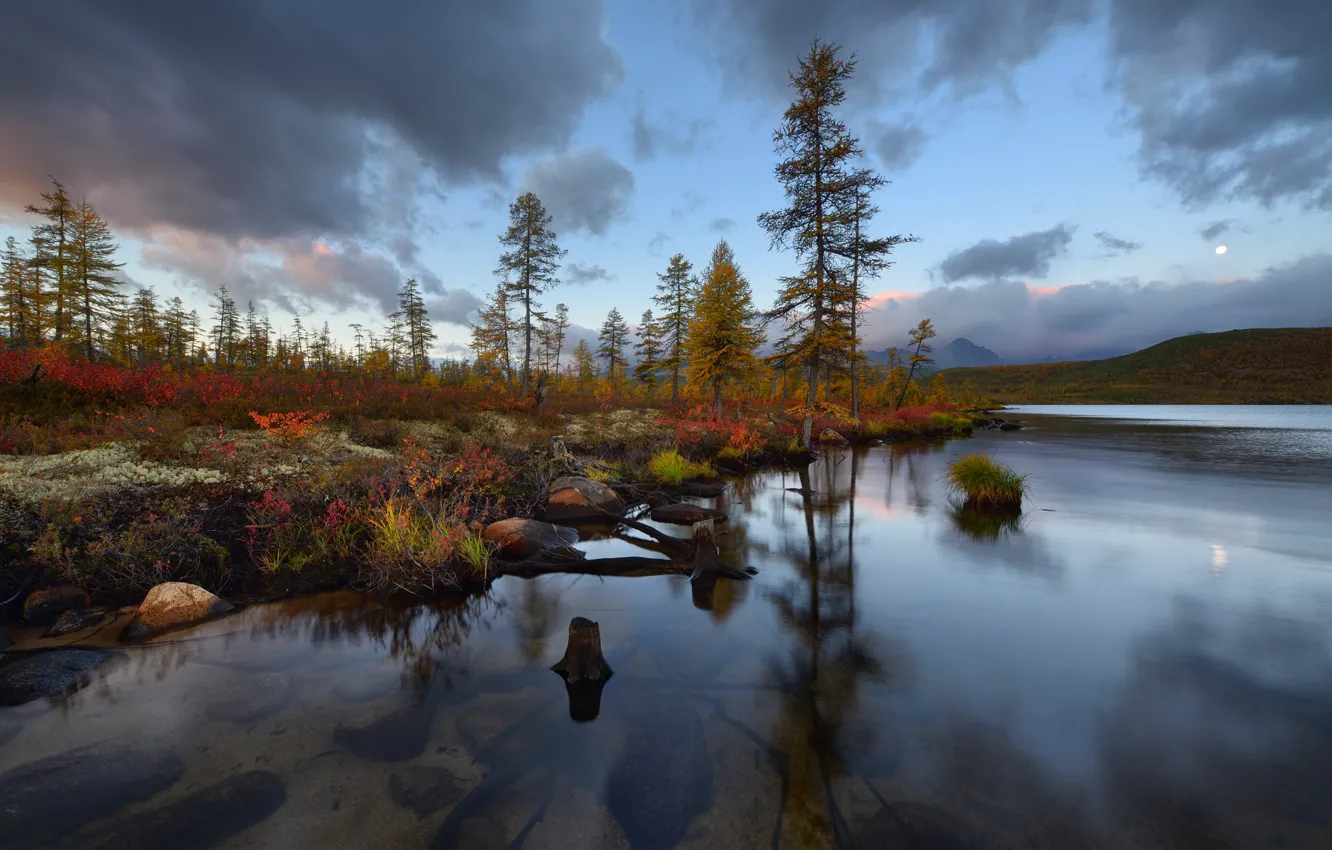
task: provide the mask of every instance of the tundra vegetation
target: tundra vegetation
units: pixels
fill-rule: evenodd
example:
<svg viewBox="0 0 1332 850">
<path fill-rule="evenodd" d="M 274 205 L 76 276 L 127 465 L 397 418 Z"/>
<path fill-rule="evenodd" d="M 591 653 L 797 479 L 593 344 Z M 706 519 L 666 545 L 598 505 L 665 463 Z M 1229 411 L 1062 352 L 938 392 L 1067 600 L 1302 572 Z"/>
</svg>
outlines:
<svg viewBox="0 0 1332 850">
<path fill-rule="evenodd" d="M 497 543 L 484 535 L 489 524 L 512 517 L 543 517 L 556 479 L 572 477 L 608 487 L 630 504 L 664 497 L 687 481 L 772 464 L 804 464 L 825 431 L 852 441 L 944 437 L 970 433 L 968 412 L 988 405 L 966 388 L 937 379 L 921 386 L 934 328 L 922 321 L 906 362 L 867 363 L 861 340 L 866 281 L 886 270 L 892 249 L 914 237 L 871 235 L 875 210 L 868 199 L 885 181 L 855 164 L 859 145 L 835 116 L 856 63 L 817 42 L 791 79 L 795 97 L 775 135 L 788 208 L 760 216 L 776 247 L 792 249 L 798 263 L 768 312 L 756 307 L 739 258 L 721 241 L 698 276 L 683 252 L 672 255 L 636 329 L 612 306 L 595 340 L 571 340 L 568 306 L 547 311 L 541 301 L 558 283 L 563 251 L 541 200 L 529 192 L 514 200 L 500 243 L 496 285 L 471 327 L 470 359 L 432 358 L 435 334 L 418 282 L 407 279 L 381 328 L 350 325 L 345 335 L 296 320 L 281 334 L 256 302 L 239 305 L 221 285 L 207 314 L 150 288 L 125 291 L 112 230 L 96 211 L 58 182 L 33 205 L 31 238 L 6 240 L 0 268 L 0 598 L 19 598 L 29 588 L 69 582 L 108 599 L 132 600 L 166 580 L 235 593 L 344 585 L 413 592 L 479 585 L 496 574 Z M 764 346 L 766 326 L 781 329 L 774 348 Z"/>
</svg>

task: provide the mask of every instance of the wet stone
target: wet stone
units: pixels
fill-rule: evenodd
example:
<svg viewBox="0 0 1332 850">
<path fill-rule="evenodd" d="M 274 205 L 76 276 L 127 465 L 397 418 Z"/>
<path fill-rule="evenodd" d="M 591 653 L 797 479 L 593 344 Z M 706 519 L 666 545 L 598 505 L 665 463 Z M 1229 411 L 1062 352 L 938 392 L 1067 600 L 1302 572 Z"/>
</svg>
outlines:
<svg viewBox="0 0 1332 850">
<path fill-rule="evenodd" d="M 390 776 L 388 784 L 390 797 L 398 806 L 412 810 L 420 818 L 424 818 L 448 808 L 462 798 L 465 792 L 452 772 L 443 768 L 412 765 L 393 772 Z"/>
<path fill-rule="evenodd" d="M 274 773 L 266 771 L 252 771 L 234 776 L 194 792 L 162 808 L 137 814 L 112 824 L 79 844 L 94 850 L 112 850 L 116 848 L 190 848 L 196 850 L 214 847 L 267 818 L 280 808 L 286 800 L 286 790 L 282 779 Z"/>
<path fill-rule="evenodd" d="M 87 649 L 60 649 L 34 653 L 9 660 L 0 667 L 0 706 L 16 706 L 42 698 L 70 694 L 88 683 L 96 671 L 124 660 L 124 656 L 118 653 Z"/>
<path fill-rule="evenodd" d="M 74 585 L 62 585 L 33 591 L 25 599 L 23 605 L 23 620 L 34 625 L 48 625 L 54 622 L 62 612 L 69 610 L 85 610 L 89 603 L 89 595 L 87 591 Z"/>
<path fill-rule="evenodd" d="M 165 749 L 108 741 L 104 741 L 16 767 L 0 776 L 0 850 L 48 847 L 92 821 L 108 816 L 127 804 L 145 800 L 176 783 L 185 771 L 183 761 Z"/>
<path fill-rule="evenodd" d="M 727 519 L 727 514 L 717 509 L 682 503 L 663 505 L 652 509 L 650 516 L 653 521 L 673 524 L 688 525 L 708 520 L 717 521 L 723 521 Z"/>
<path fill-rule="evenodd" d="M 361 726 L 340 726 L 334 730 L 334 740 L 358 757 L 381 762 L 406 761 L 420 756 L 425 750 L 429 740 L 435 712 L 433 703 L 422 702 L 399 709 L 379 719 Z"/>
<path fill-rule="evenodd" d="M 260 673 L 251 675 L 241 674 L 234 675 L 232 684 L 216 696 L 212 696 L 206 710 L 207 717 L 215 721 L 243 724 L 259 720 L 284 708 L 291 700 L 293 693 L 291 676 L 281 673 Z"/>
<path fill-rule="evenodd" d="M 668 706 L 645 700 L 638 705 L 619 757 L 611 769 L 607 782 L 607 806 L 625 832 L 633 850 L 665 850 L 676 847 L 684 838 L 695 817 L 711 807 L 713 792 L 713 766 L 706 744 L 702 722 L 696 713 L 684 706 Z"/>
<path fill-rule="evenodd" d="M 106 616 L 106 611 L 90 611 L 75 609 L 68 609 L 60 614 L 48 630 L 44 633 L 43 637 L 48 638 L 61 637 L 92 628 L 102 623 Z"/>
<path fill-rule="evenodd" d="M 121 640 L 139 640 L 166 630 L 194 624 L 232 611 L 234 607 L 205 589 L 196 585 L 182 582 L 166 582 L 152 587 L 138 608 L 135 616 L 122 632 Z"/>
</svg>

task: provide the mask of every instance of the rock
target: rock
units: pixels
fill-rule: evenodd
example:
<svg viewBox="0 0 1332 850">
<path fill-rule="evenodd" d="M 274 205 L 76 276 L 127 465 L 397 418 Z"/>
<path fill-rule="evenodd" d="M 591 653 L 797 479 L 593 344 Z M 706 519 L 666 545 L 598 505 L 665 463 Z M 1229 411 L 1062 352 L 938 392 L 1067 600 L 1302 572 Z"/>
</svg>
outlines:
<svg viewBox="0 0 1332 850">
<path fill-rule="evenodd" d="M 921 847 L 930 850 L 972 850 L 976 846 L 964 824 L 937 807 L 923 803 L 901 802 L 883 806 L 857 835 L 853 846 L 857 848 L 874 848 L 878 850 L 916 850 Z"/>
<path fill-rule="evenodd" d="M 679 495 L 701 498 L 714 498 L 722 496 L 726 490 L 726 484 L 722 482 L 686 482 L 665 488 L 668 492 Z"/>
<path fill-rule="evenodd" d="M 570 545 L 578 540 L 577 530 L 532 519 L 512 518 L 491 523 L 485 530 L 484 539 L 498 545 L 502 556 L 511 559 L 520 560 L 544 551 L 568 549 Z"/>
<path fill-rule="evenodd" d="M 408 761 L 421 755 L 428 745 L 435 712 L 435 704 L 431 701 L 424 701 L 407 706 L 362 726 L 355 727 L 339 726 L 334 731 L 335 741 L 359 757 L 374 761 L 387 762 Z"/>
<path fill-rule="evenodd" d="M 76 609 L 65 609 L 42 637 L 53 638 L 64 636 L 95 627 L 105 619 L 106 611 L 100 611 L 96 612 Z"/>
<path fill-rule="evenodd" d="M 87 591 L 74 585 L 61 585 L 32 591 L 25 599 L 23 605 L 23 619 L 34 625 L 49 625 L 55 622 L 61 613 L 68 610 L 85 610 L 89 603 L 89 595 Z"/>
<path fill-rule="evenodd" d="M 1000 431 L 1011 431 L 1020 430 L 1024 427 L 1020 423 L 1011 421 L 1005 421 L 1000 423 L 998 427 Z"/>
<path fill-rule="evenodd" d="M 140 605 L 134 618 L 121 633 L 121 640 L 135 640 L 171 628 L 193 624 L 231 611 L 235 607 L 197 585 L 180 582 L 166 582 L 152 587 Z"/>
<path fill-rule="evenodd" d="M 70 694 L 88 683 L 94 672 L 105 665 L 125 660 L 122 654 L 91 649 L 57 649 L 36 652 L 19 657 L 0 666 L 0 706 L 16 706 L 42 698 Z"/>
<path fill-rule="evenodd" d="M 634 714 L 634 727 L 628 731 L 620 756 L 610 770 L 607 782 L 607 806 L 626 833 L 633 850 L 668 850 L 677 846 L 684 838 L 694 818 L 711 806 L 713 791 L 713 764 L 707 749 L 702 723 L 697 714 L 685 706 L 669 706 L 649 699 Z"/>
<path fill-rule="evenodd" d="M 214 721 L 244 724 L 259 720 L 285 707 L 291 700 L 293 691 L 291 677 L 285 673 L 236 674 L 232 685 L 209 703 L 206 709 L 207 716 Z"/>
<path fill-rule="evenodd" d="M 425 818 L 452 805 L 464 796 L 465 792 L 451 772 L 443 768 L 409 765 L 391 774 L 388 783 L 390 796 L 397 805 L 411 810 L 420 818 Z"/>
<path fill-rule="evenodd" d="M 546 519 L 552 521 L 586 514 L 588 508 L 598 508 L 618 515 L 622 513 L 625 507 L 623 501 L 609 486 L 586 478 L 570 477 L 560 477 L 550 483 L 548 503 L 545 514 Z"/>
<path fill-rule="evenodd" d="M 727 514 L 717 509 L 682 503 L 662 505 L 651 510 L 650 516 L 653 521 L 673 524 L 688 525 L 707 520 L 722 521 L 728 519 Z"/>
<path fill-rule="evenodd" d="M 850 441 L 838 432 L 832 429 L 825 429 L 818 435 L 818 442 L 828 444 L 836 444 L 845 445 Z"/>
<path fill-rule="evenodd" d="M 91 821 L 110 815 L 127 804 L 147 799 L 177 782 L 185 771 L 184 762 L 163 748 L 141 748 L 125 743 L 104 741 L 16 767 L 0 776 L 0 850 L 51 846 Z"/>
<path fill-rule="evenodd" d="M 236 775 L 192 793 L 162 808 L 136 814 L 112 823 L 78 845 L 95 850 L 120 850 L 124 848 L 191 848 L 197 850 L 216 846 L 273 814 L 286 800 L 285 785 L 280 777 L 270 771 L 251 771 Z"/>
</svg>

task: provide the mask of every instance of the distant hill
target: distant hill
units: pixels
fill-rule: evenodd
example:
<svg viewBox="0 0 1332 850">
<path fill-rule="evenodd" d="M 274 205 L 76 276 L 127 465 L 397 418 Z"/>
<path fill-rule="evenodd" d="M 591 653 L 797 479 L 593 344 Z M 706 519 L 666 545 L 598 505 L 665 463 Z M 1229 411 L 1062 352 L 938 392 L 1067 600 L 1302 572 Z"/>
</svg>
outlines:
<svg viewBox="0 0 1332 850">
<path fill-rule="evenodd" d="M 1332 403 L 1332 328 L 1240 329 L 1223 333 L 1195 334 L 1174 338 L 1131 354 L 1099 360 L 949 369 L 944 376 L 954 387 L 966 380 L 977 393 L 1003 403 L 1059 404 L 1064 403 L 1136 403 L 1140 404 L 1241 403 L 1265 404 Z"/>
<path fill-rule="evenodd" d="M 1002 365 L 1003 359 L 990 349 L 976 344 L 964 338 L 958 338 L 945 345 L 936 349 L 931 356 L 935 359 L 936 364 L 934 368 L 939 370 L 959 367 Z M 881 351 L 866 351 L 866 356 L 871 362 L 888 363 L 887 349 Z M 904 344 L 899 349 L 904 360 L 908 352 Z"/>
</svg>

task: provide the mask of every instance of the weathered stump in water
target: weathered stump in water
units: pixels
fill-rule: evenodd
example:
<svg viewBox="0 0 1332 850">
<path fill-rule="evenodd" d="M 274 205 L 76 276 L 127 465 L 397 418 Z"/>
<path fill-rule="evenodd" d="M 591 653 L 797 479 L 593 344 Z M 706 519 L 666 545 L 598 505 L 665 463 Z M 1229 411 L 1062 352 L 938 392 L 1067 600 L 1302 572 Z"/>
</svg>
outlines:
<svg viewBox="0 0 1332 850">
<path fill-rule="evenodd" d="M 598 623 L 582 617 L 575 617 L 570 621 L 567 647 L 563 658 L 550 668 L 564 679 L 569 699 L 570 717 L 577 722 L 588 722 L 598 717 L 602 690 L 607 680 L 613 675 L 613 670 L 603 657 Z"/>
</svg>

